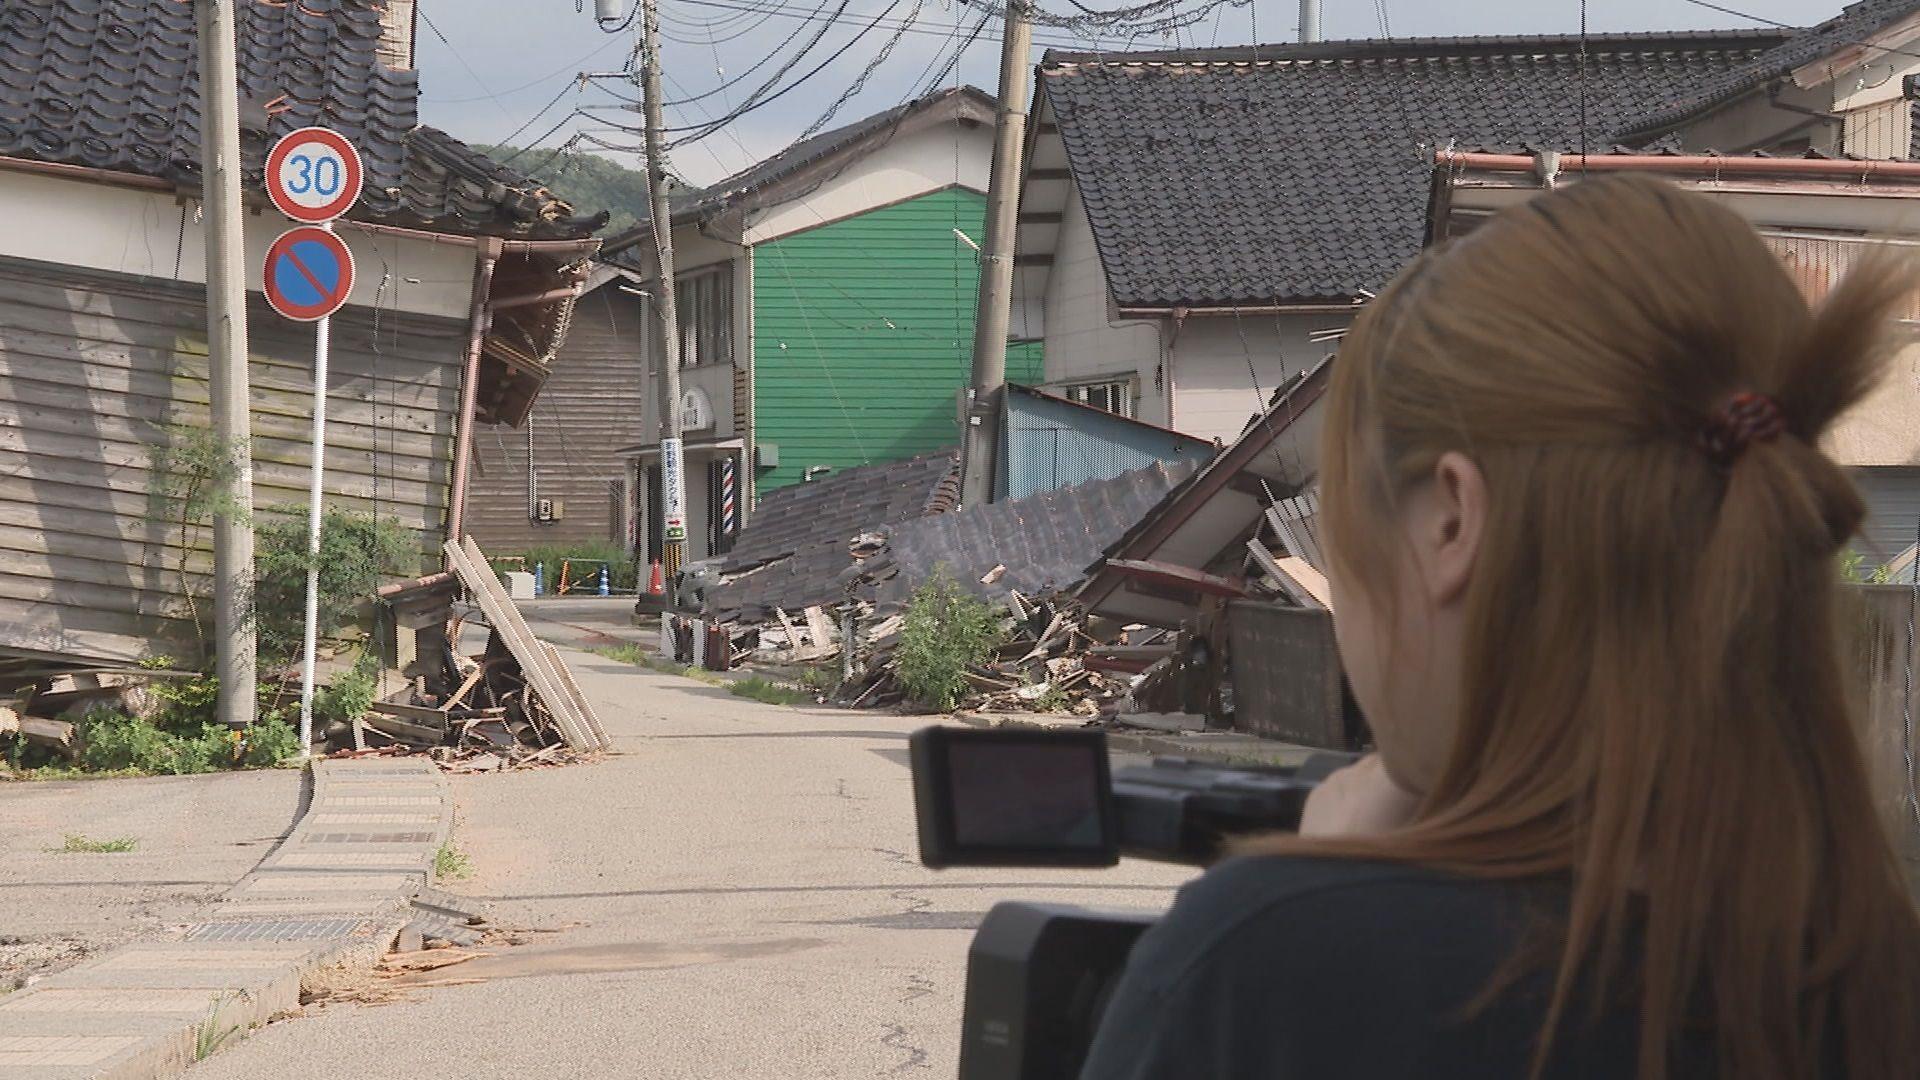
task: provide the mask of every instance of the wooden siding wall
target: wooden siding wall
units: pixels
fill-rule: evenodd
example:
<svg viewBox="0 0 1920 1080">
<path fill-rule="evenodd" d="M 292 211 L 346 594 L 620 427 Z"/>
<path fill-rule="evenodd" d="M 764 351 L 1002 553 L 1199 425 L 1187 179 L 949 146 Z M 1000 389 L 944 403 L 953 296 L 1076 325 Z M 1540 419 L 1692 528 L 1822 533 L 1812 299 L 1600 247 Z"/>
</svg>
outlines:
<svg viewBox="0 0 1920 1080">
<path fill-rule="evenodd" d="M 616 451 L 643 442 L 642 402 L 645 391 L 641 354 L 642 302 L 610 282 L 578 300 L 566 342 L 551 365 L 552 373 L 535 404 L 527 427 L 484 426 L 475 431 L 476 469 L 471 479 L 467 519 L 469 532 L 489 554 L 512 555 L 534 546 L 592 544 L 622 539 L 623 519 L 613 508 L 625 465 Z M 563 503 L 563 519 L 549 524 L 532 520 L 529 510 L 533 498 L 550 498 Z M 535 492 L 529 491 L 528 428 L 531 432 Z M 714 398 L 715 409 L 727 408 L 724 396 Z"/>
<path fill-rule="evenodd" d="M 955 228 L 977 239 L 984 221 L 984 196 L 952 187 L 756 246 L 753 263 L 756 440 L 780 446 L 780 466 L 759 473 L 761 492 L 800 481 L 808 467 L 826 465 L 839 470 L 865 463 L 898 460 L 959 443 L 956 393 L 969 382 L 978 274 L 975 252 L 954 236 Z M 1009 351 L 1006 378 L 1031 384 L 1041 377 L 1037 348 Z"/>
<path fill-rule="evenodd" d="M 180 428 L 205 428 L 209 422 L 203 290 L 149 279 L 96 274 L 45 263 L 0 258 L 0 645 L 121 658 L 139 656 L 154 639 L 180 635 L 187 627 L 177 568 L 183 551 L 193 587 L 204 590 L 211 560 L 205 528 L 188 546 L 167 522 L 174 508 L 154 503 L 153 453 Z M 372 312 L 352 307 L 333 319 L 327 467 L 329 505 L 390 518 L 419 533 L 423 553 L 436 548 L 444 526 L 465 327 L 460 321 L 381 313 L 376 326 Z M 309 480 L 313 328 L 279 319 L 255 296 L 249 310 L 255 507 L 262 520 L 280 511 L 304 512 Z"/>
</svg>

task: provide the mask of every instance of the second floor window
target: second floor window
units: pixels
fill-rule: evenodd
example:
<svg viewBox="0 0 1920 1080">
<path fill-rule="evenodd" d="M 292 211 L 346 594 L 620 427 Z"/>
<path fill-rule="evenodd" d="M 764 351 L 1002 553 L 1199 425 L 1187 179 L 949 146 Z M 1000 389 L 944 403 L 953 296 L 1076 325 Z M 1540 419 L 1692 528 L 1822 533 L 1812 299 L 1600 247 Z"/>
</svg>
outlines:
<svg viewBox="0 0 1920 1080">
<path fill-rule="evenodd" d="M 676 276 L 676 301 L 681 367 L 732 363 L 732 267 L 724 264 Z"/>
<path fill-rule="evenodd" d="M 1063 395 L 1069 400 L 1121 416 L 1131 418 L 1134 413 L 1134 399 L 1133 384 L 1130 379 L 1105 382 L 1071 385 L 1063 388 Z"/>
</svg>

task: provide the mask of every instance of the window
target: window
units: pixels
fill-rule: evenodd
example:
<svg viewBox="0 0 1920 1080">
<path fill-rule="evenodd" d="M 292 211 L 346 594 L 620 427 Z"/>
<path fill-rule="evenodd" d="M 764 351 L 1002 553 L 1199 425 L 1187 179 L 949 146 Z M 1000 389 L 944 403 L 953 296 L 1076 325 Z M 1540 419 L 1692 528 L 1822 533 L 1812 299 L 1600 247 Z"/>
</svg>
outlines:
<svg viewBox="0 0 1920 1080">
<path fill-rule="evenodd" d="M 676 276 L 676 300 L 681 367 L 731 363 L 732 277 L 730 265 L 723 265 Z"/>
<path fill-rule="evenodd" d="M 1135 399 L 1133 379 L 1071 385 L 1063 388 L 1063 395 L 1069 400 L 1124 417 L 1133 418 Z"/>
</svg>

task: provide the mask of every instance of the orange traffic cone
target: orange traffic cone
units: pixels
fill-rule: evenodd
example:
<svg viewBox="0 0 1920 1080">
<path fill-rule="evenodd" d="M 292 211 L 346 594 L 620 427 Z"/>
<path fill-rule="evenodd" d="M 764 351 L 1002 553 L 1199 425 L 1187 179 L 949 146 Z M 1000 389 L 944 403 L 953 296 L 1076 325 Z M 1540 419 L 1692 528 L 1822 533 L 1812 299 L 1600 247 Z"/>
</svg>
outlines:
<svg viewBox="0 0 1920 1080">
<path fill-rule="evenodd" d="M 651 595 L 659 596 L 664 594 L 664 586 L 662 566 L 658 559 L 652 561 L 647 592 Z"/>
</svg>

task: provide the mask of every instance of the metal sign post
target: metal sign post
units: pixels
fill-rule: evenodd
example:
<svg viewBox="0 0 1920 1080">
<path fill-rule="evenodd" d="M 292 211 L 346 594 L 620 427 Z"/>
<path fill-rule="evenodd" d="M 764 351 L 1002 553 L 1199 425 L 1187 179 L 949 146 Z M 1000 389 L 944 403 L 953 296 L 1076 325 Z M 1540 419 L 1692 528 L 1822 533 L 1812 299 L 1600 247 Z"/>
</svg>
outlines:
<svg viewBox="0 0 1920 1080">
<path fill-rule="evenodd" d="M 364 174 L 358 154 L 345 138 L 326 128 L 302 128 L 280 139 L 269 153 L 265 170 L 269 197 L 286 216 L 310 224 L 288 230 L 269 248 L 264 275 L 265 295 L 271 307 L 289 320 L 316 322 L 308 550 L 299 736 L 302 758 L 310 754 L 317 644 L 319 562 L 323 516 L 325 436 L 331 314 L 343 306 L 353 286 L 354 267 L 350 249 L 332 233 L 331 221 L 348 210 L 360 194 Z"/>
</svg>

